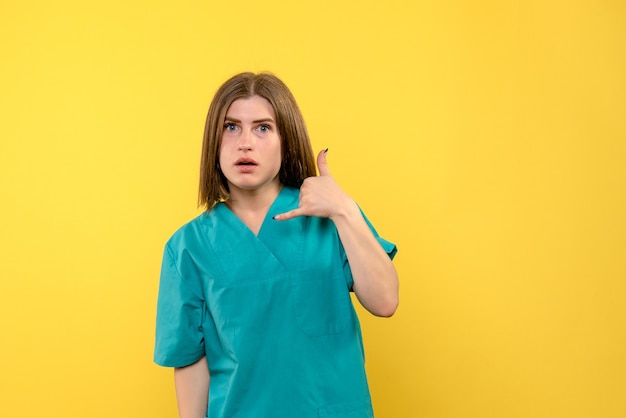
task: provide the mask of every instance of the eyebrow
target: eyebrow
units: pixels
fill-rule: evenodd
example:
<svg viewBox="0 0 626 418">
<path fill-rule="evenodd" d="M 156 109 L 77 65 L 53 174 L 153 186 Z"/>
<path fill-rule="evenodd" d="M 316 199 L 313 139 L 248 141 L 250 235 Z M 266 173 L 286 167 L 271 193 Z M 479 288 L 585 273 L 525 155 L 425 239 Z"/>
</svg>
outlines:
<svg viewBox="0 0 626 418">
<path fill-rule="evenodd" d="M 271 118 L 263 118 L 265 119 L 253 120 L 252 123 L 254 124 L 259 123 L 270 122 L 275 123 L 275 121 Z M 229 117 L 228 114 L 225 118 L 225 121 L 235 122 L 237 123 L 241 123 L 241 120 L 239 120 L 235 118 Z"/>
</svg>

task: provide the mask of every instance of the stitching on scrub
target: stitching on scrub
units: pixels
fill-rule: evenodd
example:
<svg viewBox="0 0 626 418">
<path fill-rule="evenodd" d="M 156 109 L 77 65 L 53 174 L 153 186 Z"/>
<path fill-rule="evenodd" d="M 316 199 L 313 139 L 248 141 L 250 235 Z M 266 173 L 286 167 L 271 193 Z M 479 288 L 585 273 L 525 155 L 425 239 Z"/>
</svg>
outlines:
<svg viewBox="0 0 626 418">
<path fill-rule="evenodd" d="M 182 281 L 183 277 L 181 272 L 179 269 L 179 265 L 174 261 L 176 260 L 174 257 L 171 249 L 169 243 L 166 246 L 166 250 L 169 260 L 173 265 L 178 277 L 178 279 Z"/>
<path fill-rule="evenodd" d="M 205 232 L 201 236 L 205 243 L 207 249 L 210 254 L 209 263 L 212 259 L 211 268 L 215 267 L 219 270 L 219 274 L 226 277 L 226 272 L 223 268 L 222 263 L 220 263 L 216 253 L 212 246 L 209 237 L 208 239 L 209 232 L 204 224 L 200 226 L 202 231 Z"/>
</svg>

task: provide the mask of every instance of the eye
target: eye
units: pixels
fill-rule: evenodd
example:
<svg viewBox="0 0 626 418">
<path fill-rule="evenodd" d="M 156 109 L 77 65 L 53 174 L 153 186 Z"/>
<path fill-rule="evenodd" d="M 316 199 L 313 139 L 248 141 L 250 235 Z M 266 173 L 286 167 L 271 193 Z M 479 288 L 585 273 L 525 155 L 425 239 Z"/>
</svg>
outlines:
<svg viewBox="0 0 626 418">
<path fill-rule="evenodd" d="M 271 126 L 267 124 L 261 124 L 257 129 L 262 133 L 266 133 L 270 131 L 271 130 Z"/>
<path fill-rule="evenodd" d="M 237 127 L 234 123 L 230 122 L 226 122 L 224 125 L 224 130 L 229 132 L 233 132 L 236 131 Z"/>
</svg>

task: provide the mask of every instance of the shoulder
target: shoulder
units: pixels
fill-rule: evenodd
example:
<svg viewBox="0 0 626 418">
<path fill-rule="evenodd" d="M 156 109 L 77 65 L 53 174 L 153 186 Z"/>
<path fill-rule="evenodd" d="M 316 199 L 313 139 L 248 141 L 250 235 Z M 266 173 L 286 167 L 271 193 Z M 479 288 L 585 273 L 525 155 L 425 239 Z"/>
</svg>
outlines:
<svg viewBox="0 0 626 418">
<path fill-rule="evenodd" d="M 208 226 L 212 217 L 212 212 L 204 212 L 193 219 L 184 224 L 175 231 L 166 242 L 166 248 L 173 250 L 177 248 L 183 248 L 195 245 L 204 234 L 203 232 Z"/>
</svg>

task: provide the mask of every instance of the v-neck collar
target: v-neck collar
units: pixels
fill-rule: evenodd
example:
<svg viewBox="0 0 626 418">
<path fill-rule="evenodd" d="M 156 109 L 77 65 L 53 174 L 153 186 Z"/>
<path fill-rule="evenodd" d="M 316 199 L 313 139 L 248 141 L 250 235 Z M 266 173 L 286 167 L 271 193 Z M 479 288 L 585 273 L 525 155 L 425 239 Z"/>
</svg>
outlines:
<svg viewBox="0 0 626 418">
<path fill-rule="evenodd" d="M 255 260 L 254 270 L 267 272 L 272 271 L 277 272 L 291 269 L 299 263 L 302 248 L 303 230 L 307 221 L 307 217 L 301 217 L 286 221 L 276 221 L 271 218 L 276 215 L 297 208 L 298 204 L 299 189 L 284 187 L 268 210 L 257 236 L 224 203 L 218 203 L 211 211 L 206 221 L 208 242 L 217 257 L 216 261 L 221 265 L 224 273 L 231 275 L 243 268 L 241 274 L 246 274 L 252 271 L 247 263 L 232 263 L 234 258 L 245 260 Z"/>
<path fill-rule="evenodd" d="M 278 214 L 293 209 L 297 207 L 298 189 L 283 186 L 268 209 L 256 235 L 236 213 L 223 202 L 219 202 L 212 210 L 216 210 L 219 215 L 228 218 L 242 229 L 253 235 L 255 238 L 259 239 L 263 233 L 264 229 L 267 229 L 267 225 L 273 223 L 278 223 L 272 218 Z M 293 205 L 295 200 L 295 207 Z"/>
</svg>

